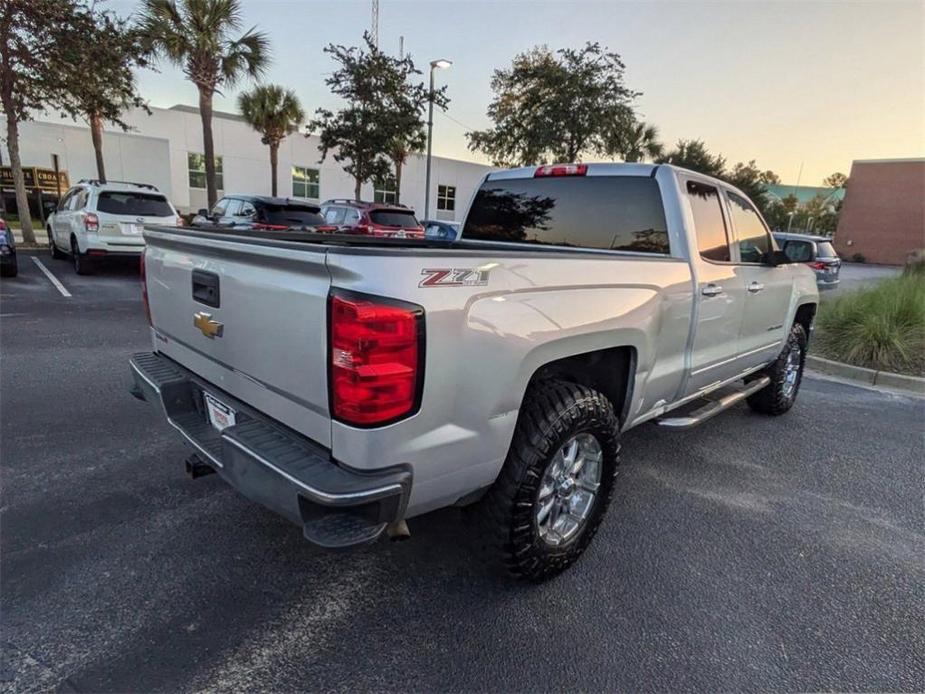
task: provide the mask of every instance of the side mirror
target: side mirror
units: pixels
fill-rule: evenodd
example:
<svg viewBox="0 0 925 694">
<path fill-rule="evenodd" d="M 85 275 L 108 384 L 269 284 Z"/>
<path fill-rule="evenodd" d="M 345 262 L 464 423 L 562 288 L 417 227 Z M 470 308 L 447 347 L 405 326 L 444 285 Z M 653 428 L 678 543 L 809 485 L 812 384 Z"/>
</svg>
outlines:
<svg viewBox="0 0 925 694">
<path fill-rule="evenodd" d="M 767 255 L 767 264 L 775 267 L 781 265 L 790 264 L 793 262 L 785 252 L 781 250 L 771 250 Z"/>
</svg>

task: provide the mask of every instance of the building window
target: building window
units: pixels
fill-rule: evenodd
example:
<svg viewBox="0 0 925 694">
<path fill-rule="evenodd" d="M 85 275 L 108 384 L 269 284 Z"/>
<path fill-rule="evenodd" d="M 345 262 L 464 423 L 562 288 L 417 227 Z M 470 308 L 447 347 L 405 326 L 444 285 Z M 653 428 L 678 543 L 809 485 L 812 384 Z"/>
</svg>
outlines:
<svg viewBox="0 0 925 694">
<path fill-rule="evenodd" d="M 206 189 L 205 158 L 203 154 L 189 152 L 188 155 L 188 175 L 190 188 Z M 222 156 L 215 157 L 216 180 L 216 187 L 219 191 L 224 189 L 223 180 L 223 173 Z"/>
<path fill-rule="evenodd" d="M 315 199 L 320 198 L 320 172 L 316 169 L 294 166 L 292 168 L 292 185 L 293 197 Z"/>
<path fill-rule="evenodd" d="M 378 203 L 391 204 L 395 204 L 397 199 L 396 190 L 396 184 L 393 177 L 388 177 L 387 179 L 375 182 L 374 187 L 374 202 Z"/>
<path fill-rule="evenodd" d="M 456 190 L 455 186 L 438 185 L 437 210 L 451 211 L 455 211 L 455 204 Z"/>
</svg>

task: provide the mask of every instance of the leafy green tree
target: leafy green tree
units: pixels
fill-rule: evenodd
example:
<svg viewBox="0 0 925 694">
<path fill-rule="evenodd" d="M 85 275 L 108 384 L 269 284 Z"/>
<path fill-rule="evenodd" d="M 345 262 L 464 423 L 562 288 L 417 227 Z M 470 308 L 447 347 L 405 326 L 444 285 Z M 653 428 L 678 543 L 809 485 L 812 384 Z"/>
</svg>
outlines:
<svg viewBox="0 0 925 694">
<path fill-rule="evenodd" d="M 0 5 L 0 101 L 6 121 L 6 140 L 14 182 L 17 210 L 24 242 L 35 243 L 35 234 L 32 224 L 19 147 L 19 124 L 32 118 L 34 113 L 61 105 L 60 97 L 63 89 L 61 65 L 66 65 L 79 54 L 81 40 L 79 18 L 84 9 L 83 5 L 72 0 L 1 0 Z"/>
<path fill-rule="evenodd" d="M 484 152 L 498 166 L 529 165 L 553 161 L 574 162 L 589 154 L 609 155 L 624 138 L 624 132 L 635 123 L 631 102 L 641 93 L 628 89 L 624 83 L 625 66 L 618 54 L 601 47 L 599 43 L 587 43 L 583 48 L 552 51 L 543 45 L 515 57 L 510 68 L 496 70 L 490 82 L 494 95 L 487 112 L 494 125 L 489 129 L 467 133 L 470 150 Z"/>
<path fill-rule="evenodd" d="M 150 112 L 137 89 L 134 68 L 147 66 L 147 52 L 139 34 L 124 20 L 109 12 L 92 12 L 87 9 L 74 17 L 82 26 L 83 41 L 76 43 L 79 49 L 69 63 L 59 67 L 64 83 L 62 93 L 62 110 L 75 118 L 81 118 L 89 124 L 95 154 L 98 179 L 106 181 L 102 137 L 104 123 L 111 123 L 126 131 L 130 129 L 121 117 L 125 110 L 134 107 Z"/>
<path fill-rule="evenodd" d="M 271 189 L 273 197 L 277 195 L 278 150 L 281 142 L 289 134 L 296 131 L 306 116 L 294 92 L 277 85 L 258 85 L 253 90 L 239 94 L 238 105 L 246 122 L 262 135 L 262 143 L 269 146 L 271 171 Z"/>
<path fill-rule="evenodd" d="M 213 96 L 222 87 L 231 87 L 246 76 L 255 79 L 261 75 L 269 63 L 269 45 L 267 36 L 253 28 L 238 36 L 242 26 L 240 0 L 144 0 L 138 27 L 148 44 L 157 54 L 172 63 L 182 67 L 188 79 L 194 83 L 199 93 L 199 107 L 203 130 L 203 139 L 208 205 L 212 207 L 217 199 L 214 144 L 212 130 Z"/>
<path fill-rule="evenodd" d="M 664 155 L 664 146 L 659 140 L 657 127 L 640 121 L 635 123 L 629 128 L 622 131 L 623 140 L 614 143 L 613 152 L 621 154 L 624 161 L 629 162 L 640 162 L 646 159 L 654 160 Z"/>
<path fill-rule="evenodd" d="M 309 125 L 309 133 L 318 132 L 321 141 L 322 161 L 333 149 L 333 157 L 355 181 L 355 197 L 359 199 L 363 182 L 388 180 L 391 174 L 390 163 L 394 165 L 397 196 L 400 195 L 401 169 L 409 153 L 424 146 L 424 125 L 422 115 L 429 94 L 423 84 L 414 82 L 414 76 L 420 74 L 410 57 L 396 58 L 382 53 L 366 33 L 363 47 L 348 47 L 332 44 L 324 49 L 339 66 L 326 81 L 332 92 L 345 102 L 338 112 L 318 108 L 315 119 Z M 447 102 L 444 88 L 435 91 L 435 104 L 444 108 Z"/>
<path fill-rule="evenodd" d="M 721 155 L 715 155 L 711 154 L 702 140 L 679 140 L 675 148 L 656 158 L 656 162 L 662 164 L 670 164 L 718 178 L 722 178 L 725 173 L 726 159 Z"/>
<path fill-rule="evenodd" d="M 846 186 L 848 178 L 845 174 L 839 172 L 835 172 L 823 180 L 823 185 L 830 188 L 843 188 Z"/>
<path fill-rule="evenodd" d="M 772 171 L 768 170 L 762 171 L 757 166 L 755 160 L 751 160 L 746 164 L 741 162 L 736 164 L 731 171 L 722 173 L 721 178 L 744 192 L 757 206 L 764 216 L 767 216 L 770 204 L 766 195 L 767 185 L 779 184 L 780 178 Z"/>
</svg>

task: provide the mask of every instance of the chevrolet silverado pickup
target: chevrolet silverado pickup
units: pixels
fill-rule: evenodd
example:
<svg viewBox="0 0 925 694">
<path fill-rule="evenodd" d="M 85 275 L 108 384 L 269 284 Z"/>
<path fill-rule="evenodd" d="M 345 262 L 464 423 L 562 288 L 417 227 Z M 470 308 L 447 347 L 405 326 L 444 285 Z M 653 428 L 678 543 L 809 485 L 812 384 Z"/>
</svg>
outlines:
<svg viewBox="0 0 925 694">
<path fill-rule="evenodd" d="M 614 493 L 621 433 L 647 421 L 671 431 L 695 426 L 744 399 L 756 412 L 777 416 L 789 410 L 797 395 L 818 298 L 813 272 L 780 252 L 758 211 L 743 193 L 723 182 L 669 165 L 571 164 L 496 171 L 485 176 L 470 203 L 459 240 L 381 238 L 300 231 L 263 233 L 148 227 L 141 280 L 153 349 L 131 358 L 134 394 L 152 404 L 195 450 L 185 465 L 192 476 L 216 472 L 237 490 L 298 524 L 307 540 L 323 547 L 345 547 L 407 532 L 406 519 L 449 505 L 472 506 L 489 539 L 490 553 L 516 577 L 539 581 L 569 567 L 590 543 Z"/>
</svg>

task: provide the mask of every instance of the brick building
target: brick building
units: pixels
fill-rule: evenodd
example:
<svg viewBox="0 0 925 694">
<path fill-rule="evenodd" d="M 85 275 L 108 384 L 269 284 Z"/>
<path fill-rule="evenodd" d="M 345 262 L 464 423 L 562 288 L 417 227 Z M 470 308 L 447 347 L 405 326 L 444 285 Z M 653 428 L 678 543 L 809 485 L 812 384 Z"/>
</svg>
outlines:
<svg viewBox="0 0 925 694">
<path fill-rule="evenodd" d="M 843 259 L 850 260 L 857 254 L 863 255 L 867 262 L 881 264 L 903 264 L 910 252 L 925 248 L 925 159 L 892 159 L 888 160 L 858 160 L 853 162 L 835 239 L 836 250 Z"/>
</svg>

